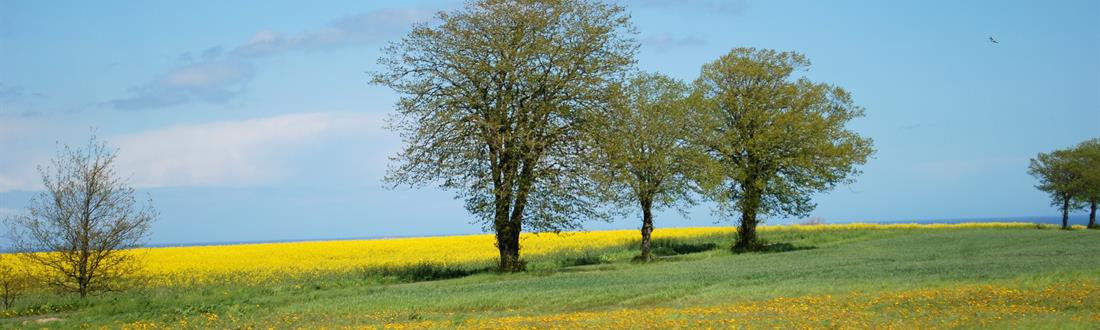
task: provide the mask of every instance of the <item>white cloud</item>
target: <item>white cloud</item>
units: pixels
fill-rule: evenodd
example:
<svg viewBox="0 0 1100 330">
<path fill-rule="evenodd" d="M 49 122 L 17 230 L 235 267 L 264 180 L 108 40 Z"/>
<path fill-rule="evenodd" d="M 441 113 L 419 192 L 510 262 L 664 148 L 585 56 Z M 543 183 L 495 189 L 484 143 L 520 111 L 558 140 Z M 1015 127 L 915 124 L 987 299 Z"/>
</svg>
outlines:
<svg viewBox="0 0 1100 330">
<path fill-rule="evenodd" d="M 39 178 L 35 168 L 36 164 L 43 164 L 49 160 L 50 151 L 40 152 L 45 148 L 51 147 L 54 141 L 46 138 L 45 132 L 51 130 L 49 123 L 36 119 L 10 115 L 0 114 L 0 192 L 15 190 L 30 190 L 39 188 Z"/>
<path fill-rule="evenodd" d="M 260 57 L 298 50 L 310 50 L 336 48 L 357 45 L 363 45 L 381 42 L 389 38 L 397 36 L 408 30 L 414 23 L 424 21 L 431 17 L 432 11 L 423 9 L 411 8 L 404 9 L 384 9 L 346 17 L 336 20 L 315 31 L 293 36 L 285 36 L 279 33 L 268 30 L 260 31 L 243 44 L 235 48 L 231 53 L 243 57 Z"/>
<path fill-rule="evenodd" d="M 430 19 L 434 11 L 420 8 L 405 8 L 401 9 L 383 9 L 337 19 L 314 31 L 297 35 L 287 36 L 271 30 L 264 30 L 256 33 L 245 42 L 224 53 L 220 46 L 209 47 L 200 54 L 198 63 L 193 62 L 196 57 L 190 52 L 185 52 L 179 56 L 181 65 L 133 89 L 132 95 L 107 101 L 101 104 L 124 110 L 138 110 L 160 108 L 198 102 L 221 104 L 231 100 L 245 92 L 245 88 L 255 75 L 254 59 L 288 52 L 327 49 L 374 44 L 399 36 L 409 30 L 413 24 Z M 21 92 L 17 89 L 12 89 L 0 84 L 0 102 Z"/>
<path fill-rule="evenodd" d="M 252 64 L 243 61 L 225 60 L 216 60 L 184 65 L 172 70 L 151 81 L 135 89 L 135 96 L 105 102 L 119 109 L 138 110 L 171 106 L 197 101 L 212 103 L 223 103 L 232 99 L 244 91 L 245 86 L 254 76 L 254 69 Z"/>
<path fill-rule="evenodd" d="M 296 184 L 343 185 L 375 185 L 385 168 L 386 155 L 395 151 L 398 144 L 396 135 L 382 129 L 384 115 L 355 112 L 317 112 L 289 114 L 241 120 L 231 120 L 158 128 L 122 134 L 99 134 L 99 138 L 118 150 L 117 173 L 128 178 L 131 185 L 138 188 L 185 186 L 241 186 Z M 36 166 L 48 164 L 60 145 L 83 146 L 87 141 L 91 127 L 100 127 L 100 132 L 115 130 L 110 122 L 59 121 L 55 118 L 23 118 L 15 116 L 0 116 L 0 193 L 19 190 L 31 191 L 42 189 Z"/>
<path fill-rule="evenodd" d="M 345 137 L 349 135 L 376 135 L 382 123 L 373 115 L 358 113 L 340 113 L 328 112 L 295 114 L 238 121 L 230 121 L 173 127 L 109 138 L 109 142 L 120 149 L 118 163 L 119 173 L 133 173 L 130 183 L 137 187 L 198 186 L 245 186 L 275 182 L 287 177 L 293 169 L 288 164 L 297 153 L 325 139 Z"/>
<path fill-rule="evenodd" d="M 15 190 L 27 190 L 36 188 L 32 182 L 28 179 L 31 177 L 11 177 L 4 175 L 0 174 L 0 192 L 10 191 Z"/>
</svg>

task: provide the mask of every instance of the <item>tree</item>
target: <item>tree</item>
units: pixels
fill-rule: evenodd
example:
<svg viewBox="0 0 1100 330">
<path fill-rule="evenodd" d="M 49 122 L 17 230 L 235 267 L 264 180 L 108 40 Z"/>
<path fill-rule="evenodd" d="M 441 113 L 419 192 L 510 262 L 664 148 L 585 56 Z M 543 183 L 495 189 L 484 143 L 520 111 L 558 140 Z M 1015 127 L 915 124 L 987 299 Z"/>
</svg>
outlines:
<svg viewBox="0 0 1100 330">
<path fill-rule="evenodd" d="M 1068 217 L 1071 211 L 1082 207 L 1079 197 L 1080 174 L 1074 168 L 1074 160 L 1075 156 L 1073 150 L 1057 150 L 1049 153 L 1040 153 L 1034 158 L 1030 160 L 1029 173 L 1040 181 L 1036 188 L 1047 193 L 1051 196 L 1051 205 L 1058 207 L 1062 212 L 1062 229 L 1069 229 Z"/>
<path fill-rule="evenodd" d="M 1080 203 L 1088 204 L 1090 211 L 1088 228 L 1100 228 L 1096 221 L 1097 206 L 1100 201 L 1100 138 L 1094 138 L 1083 142 L 1074 148 L 1074 170 L 1078 178 L 1078 198 Z"/>
<path fill-rule="evenodd" d="M 623 86 L 615 104 L 592 121 L 594 143 L 599 151 L 595 154 L 605 171 L 596 176 L 607 186 L 608 198 L 621 206 L 640 206 L 642 216 L 641 239 L 641 261 L 651 260 L 651 234 L 654 229 L 653 210 L 690 201 L 692 186 L 688 174 L 697 168 L 698 158 L 693 147 L 684 142 L 696 126 L 691 121 L 691 112 L 687 100 L 689 88 L 686 84 L 669 77 L 658 74 L 642 73 L 633 77 Z"/>
<path fill-rule="evenodd" d="M 830 190 L 839 183 L 850 183 L 859 172 L 855 165 L 864 164 L 873 151 L 872 140 L 861 136 L 845 127 L 848 122 L 863 115 L 863 108 L 854 105 L 850 94 L 842 88 L 822 83 L 814 83 L 804 78 L 792 79 L 792 74 L 808 67 L 810 63 L 802 54 L 749 48 L 737 48 L 713 62 L 703 66 L 701 75 L 694 83 L 694 96 L 701 105 L 704 129 L 697 142 L 706 148 L 712 159 L 713 174 L 701 182 L 710 197 L 716 201 L 723 212 L 740 213 L 739 235 L 734 250 L 745 251 L 759 249 L 755 230 L 761 215 L 805 216 L 816 207 L 809 198 L 813 193 Z"/>
<path fill-rule="evenodd" d="M 373 83 L 389 87 L 401 94 L 389 126 L 400 133 L 407 146 L 391 160 L 396 163 L 385 177 L 388 184 L 413 186 L 435 183 L 465 200 L 465 207 L 495 233 L 502 271 L 520 271 L 525 268 L 519 257 L 519 237 L 522 230 L 554 231 L 577 227 L 579 219 L 599 217 L 593 201 L 588 165 L 579 160 L 592 149 L 580 135 L 589 112 L 609 106 L 610 89 L 633 64 L 637 45 L 630 36 L 635 32 L 623 7 L 593 0 L 486 0 L 469 2 L 461 9 L 437 15 L 438 25 L 419 24 L 400 41 L 387 46 L 379 62 L 385 69 L 373 74 Z"/>
<path fill-rule="evenodd" d="M 45 191 L 34 196 L 23 214 L 13 217 L 12 236 L 15 249 L 30 262 L 41 266 L 46 272 L 43 280 L 48 284 L 64 291 L 79 293 L 82 298 L 95 291 L 115 289 L 120 280 L 131 274 L 137 266 L 134 256 L 122 250 L 141 244 L 157 214 L 149 202 L 139 205 L 134 197 L 134 190 L 116 174 L 114 167 L 117 151 L 110 149 L 93 136 L 87 146 L 81 149 L 62 147 L 49 166 L 39 168 Z"/>
<path fill-rule="evenodd" d="M 0 253 L 0 301 L 5 309 L 9 309 L 13 306 L 16 299 L 32 287 L 33 281 L 30 274 L 26 268 L 15 264 L 16 262 L 15 258 L 7 254 Z"/>
</svg>

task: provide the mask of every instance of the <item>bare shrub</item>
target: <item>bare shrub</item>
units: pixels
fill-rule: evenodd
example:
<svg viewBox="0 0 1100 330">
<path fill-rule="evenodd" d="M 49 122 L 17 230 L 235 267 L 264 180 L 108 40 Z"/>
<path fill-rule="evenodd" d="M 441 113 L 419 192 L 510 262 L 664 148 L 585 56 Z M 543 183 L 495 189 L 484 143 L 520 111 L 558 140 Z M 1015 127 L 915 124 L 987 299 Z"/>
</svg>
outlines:
<svg viewBox="0 0 1100 330">
<path fill-rule="evenodd" d="M 11 218 L 13 244 L 16 251 L 22 253 L 32 264 L 43 266 L 43 283 L 65 292 L 76 292 L 83 298 L 92 292 L 118 289 L 122 280 L 134 273 L 138 265 L 133 254 L 122 250 L 141 244 L 157 214 L 150 201 L 141 206 L 134 197 L 134 189 L 117 175 L 114 168 L 117 152 L 93 136 L 85 147 L 75 149 L 64 145 L 49 166 L 39 168 L 45 190 L 33 197 L 25 211 Z"/>
<path fill-rule="evenodd" d="M 809 226 L 822 225 L 826 224 L 826 220 L 822 217 L 815 216 L 805 219 L 801 220 L 798 224 L 800 225 Z"/>
<path fill-rule="evenodd" d="M 0 301 L 5 309 L 11 309 L 18 297 L 24 294 L 33 287 L 33 278 L 26 268 L 16 264 L 16 258 L 9 254 L 0 254 Z"/>
</svg>

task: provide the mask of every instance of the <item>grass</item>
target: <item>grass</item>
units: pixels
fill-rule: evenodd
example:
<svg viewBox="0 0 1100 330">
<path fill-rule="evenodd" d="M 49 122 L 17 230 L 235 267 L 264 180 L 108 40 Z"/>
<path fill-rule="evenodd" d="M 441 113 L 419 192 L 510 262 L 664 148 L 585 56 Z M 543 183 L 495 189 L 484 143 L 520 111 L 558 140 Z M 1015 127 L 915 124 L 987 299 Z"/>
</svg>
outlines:
<svg viewBox="0 0 1100 330">
<path fill-rule="evenodd" d="M 654 241 L 659 261 L 642 264 L 629 261 L 637 254 L 634 246 L 619 246 L 596 250 L 550 255 L 530 260 L 530 271 L 522 274 L 498 274 L 481 265 L 443 267 L 429 264 L 248 285 L 212 285 L 190 288 L 155 288 L 103 294 L 83 301 L 39 293 L 21 300 L 14 314 L 0 320 L 0 327 L 19 327 L 47 316 L 63 319 L 49 326 L 66 328 L 99 327 L 245 328 L 250 327 L 397 327 L 430 328 L 463 326 L 486 328 L 537 326 L 575 327 L 680 328 L 747 326 L 770 327 L 1024 327 L 1091 328 L 1100 321 L 1100 230 L 998 229 L 909 229 L 877 230 L 778 231 L 761 233 L 774 253 L 730 253 L 731 237 L 717 235 L 685 241 Z"/>
</svg>

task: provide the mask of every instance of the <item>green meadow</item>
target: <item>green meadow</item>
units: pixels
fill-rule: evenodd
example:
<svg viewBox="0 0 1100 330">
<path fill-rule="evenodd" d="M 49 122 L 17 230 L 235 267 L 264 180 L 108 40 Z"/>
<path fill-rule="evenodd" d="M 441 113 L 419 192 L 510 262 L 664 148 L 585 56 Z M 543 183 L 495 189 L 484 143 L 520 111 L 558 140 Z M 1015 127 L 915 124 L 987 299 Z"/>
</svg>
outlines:
<svg viewBox="0 0 1100 330">
<path fill-rule="evenodd" d="M 773 247 L 765 252 L 734 254 L 729 250 L 733 237 L 724 235 L 656 242 L 657 262 L 632 263 L 637 247 L 625 246 L 532 259 L 527 273 L 506 274 L 472 268 L 459 271 L 428 266 L 277 281 L 256 285 L 212 285 L 190 288 L 137 289 L 96 295 L 86 299 L 42 293 L 22 298 L 14 312 L 0 320 L 2 328 L 100 328 L 448 328 L 557 327 L 561 328 L 768 327 L 955 327 L 1094 328 L 1100 321 L 1100 230 L 1060 230 L 1039 226 L 1032 228 L 935 229 L 843 229 L 816 231 L 766 231 L 761 237 Z"/>
</svg>

